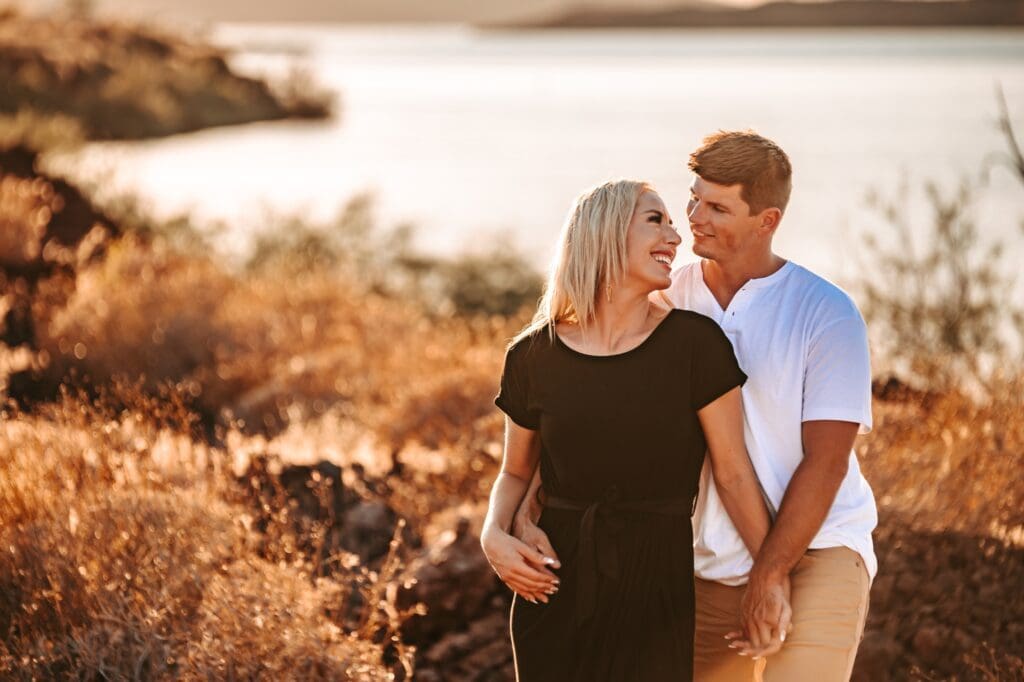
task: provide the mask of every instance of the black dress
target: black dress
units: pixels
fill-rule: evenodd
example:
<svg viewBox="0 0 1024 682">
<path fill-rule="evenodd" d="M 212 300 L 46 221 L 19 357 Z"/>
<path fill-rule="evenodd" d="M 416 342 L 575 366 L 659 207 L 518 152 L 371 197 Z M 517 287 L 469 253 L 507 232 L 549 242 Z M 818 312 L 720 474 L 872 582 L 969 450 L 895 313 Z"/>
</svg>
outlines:
<svg viewBox="0 0 1024 682">
<path fill-rule="evenodd" d="M 496 404 L 518 424 L 541 433 L 540 473 L 548 500 L 539 522 L 561 560 L 559 591 L 546 603 L 533 604 L 517 596 L 512 601 L 511 628 L 517 677 L 522 682 L 640 682 L 692 680 L 694 620 L 693 552 L 691 518 L 706 444 L 696 411 L 745 381 L 728 339 L 712 319 L 689 311 L 673 310 L 637 348 L 610 356 L 592 356 L 575 351 L 543 329 L 521 339 L 508 349 Z"/>
</svg>

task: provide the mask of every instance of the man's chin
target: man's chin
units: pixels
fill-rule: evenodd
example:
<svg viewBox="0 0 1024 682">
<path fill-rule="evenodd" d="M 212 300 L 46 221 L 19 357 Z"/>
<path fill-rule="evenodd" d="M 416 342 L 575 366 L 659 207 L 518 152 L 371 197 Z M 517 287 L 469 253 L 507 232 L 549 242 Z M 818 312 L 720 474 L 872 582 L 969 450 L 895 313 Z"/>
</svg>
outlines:
<svg viewBox="0 0 1024 682">
<path fill-rule="evenodd" d="M 692 248 L 692 252 L 699 257 L 713 260 L 715 259 L 714 254 L 711 250 L 694 243 Z"/>
</svg>

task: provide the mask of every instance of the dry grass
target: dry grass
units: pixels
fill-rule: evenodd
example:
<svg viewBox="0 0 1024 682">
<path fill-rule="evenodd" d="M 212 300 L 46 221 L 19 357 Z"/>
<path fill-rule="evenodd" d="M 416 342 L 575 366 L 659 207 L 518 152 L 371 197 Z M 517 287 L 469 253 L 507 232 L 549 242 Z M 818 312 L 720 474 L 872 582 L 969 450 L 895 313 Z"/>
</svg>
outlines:
<svg viewBox="0 0 1024 682">
<path fill-rule="evenodd" d="M 921 527 L 932 530 L 1001 535 L 1024 544 L 1024 486 L 1019 478 L 1024 466 L 1024 422 L 1021 399 L 1024 389 L 1024 376 L 1018 375 L 992 382 L 992 395 L 981 401 L 955 392 L 928 396 L 918 401 L 876 404 L 877 424 L 871 437 L 864 439 L 859 451 L 866 473 L 877 493 L 881 507 L 914 519 Z"/>
<path fill-rule="evenodd" d="M 514 328 L 504 318 L 436 319 L 411 304 L 373 294 L 340 271 L 266 267 L 248 275 L 228 272 L 215 259 L 127 236 L 109 245 L 102 259 L 40 281 L 33 306 L 41 381 L 81 383 L 89 392 L 63 390 L 59 400 L 28 413 L 9 407 L 0 442 L 0 543 L 8 557 L 0 568 L 2 671 L 23 678 L 67 675 L 159 678 L 288 677 L 295 679 L 377 679 L 410 669 L 412 651 L 391 638 L 403 615 L 392 606 L 400 563 L 397 553 L 374 571 L 337 557 L 346 570 L 333 578 L 321 576 L 284 504 L 267 515 L 271 525 L 259 532 L 237 491 L 234 474 L 256 455 L 366 462 L 382 473 L 411 464 L 391 488 L 391 502 L 404 516 L 421 520 L 455 500 L 480 496 L 486 487 L 479 470 L 492 465 L 500 426 L 489 405 L 503 337 Z M 202 420 L 217 420 L 220 445 L 211 445 Z M 445 452 L 445 466 L 423 466 L 423 453 Z M 348 617 L 352 598 L 360 611 L 354 622 Z"/>
<path fill-rule="evenodd" d="M 381 662 L 382 648 L 370 640 L 376 629 L 348 633 L 327 616 L 348 588 L 328 579 L 312 580 L 309 562 L 297 555 L 289 562 L 268 562 L 248 526 L 248 510 L 232 502 L 226 454 L 193 438 L 192 416 L 174 391 L 153 399 L 123 384 L 98 402 L 68 393 L 30 416 L 11 409 L 5 412 L 0 439 L 3 467 L 0 489 L 0 542 L 5 558 L 0 564 L 0 670 L 6 676 L 21 678 L 83 677 L 166 679 L 246 678 L 261 674 L 290 679 L 382 679 L 388 674 Z"/>
</svg>

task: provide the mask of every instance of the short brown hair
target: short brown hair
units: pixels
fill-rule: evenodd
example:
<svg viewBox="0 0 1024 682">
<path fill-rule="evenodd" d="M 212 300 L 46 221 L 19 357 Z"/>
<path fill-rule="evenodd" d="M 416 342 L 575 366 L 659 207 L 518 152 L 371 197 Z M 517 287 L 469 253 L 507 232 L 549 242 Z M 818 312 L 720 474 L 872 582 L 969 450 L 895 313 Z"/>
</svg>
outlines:
<svg viewBox="0 0 1024 682">
<path fill-rule="evenodd" d="M 752 215 L 767 208 L 776 207 L 784 212 L 790 196 L 792 169 L 788 156 L 777 144 L 751 130 L 737 131 L 725 131 L 721 130 L 704 138 L 700 147 L 689 156 L 688 168 L 706 181 L 724 185 L 741 184 L 741 197 L 748 205 Z"/>
</svg>

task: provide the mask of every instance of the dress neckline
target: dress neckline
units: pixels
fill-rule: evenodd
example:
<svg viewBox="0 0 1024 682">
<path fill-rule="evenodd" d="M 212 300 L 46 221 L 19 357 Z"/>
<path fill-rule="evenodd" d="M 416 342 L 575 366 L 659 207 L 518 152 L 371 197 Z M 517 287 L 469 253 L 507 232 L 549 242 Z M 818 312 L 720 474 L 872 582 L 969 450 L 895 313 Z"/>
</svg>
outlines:
<svg viewBox="0 0 1024 682">
<path fill-rule="evenodd" d="M 583 358 L 601 360 L 620 358 L 633 353 L 639 350 L 647 344 L 658 332 L 660 328 L 664 326 L 667 321 L 674 313 L 679 312 L 679 309 L 672 308 L 664 317 L 651 331 L 647 336 L 636 345 L 626 350 L 617 353 L 604 355 L 598 355 L 585 353 L 574 348 L 565 342 L 557 332 L 557 328 L 553 330 L 556 343 L 562 348 L 572 354 Z"/>
</svg>

